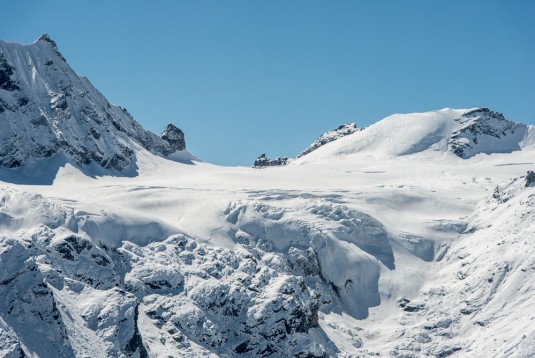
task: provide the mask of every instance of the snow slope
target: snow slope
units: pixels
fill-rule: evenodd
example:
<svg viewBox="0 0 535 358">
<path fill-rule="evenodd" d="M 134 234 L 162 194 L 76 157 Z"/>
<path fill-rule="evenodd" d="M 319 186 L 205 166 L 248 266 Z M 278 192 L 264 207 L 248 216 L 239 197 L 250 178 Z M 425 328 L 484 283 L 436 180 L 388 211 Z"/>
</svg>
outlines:
<svg viewBox="0 0 535 358">
<path fill-rule="evenodd" d="M 137 175 L 120 175 L 107 169 L 99 175 L 86 175 L 92 164 L 79 164 L 68 152 L 48 157 L 26 157 L 21 168 L 0 168 L 0 356 L 11 357 L 386 357 L 535 357 L 534 275 L 535 181 L 533 173 L 535 153 L 533 127 L 511 122 L 487 109 L 450 110 L 391 116 L 369 127 L 328 142 L 285 166 L 260 169 L 220 167 L 175 152 L 181 161 L 144 148 L 132 132 L 113 132 L 109 140 L 123 140 L 133 148 Z M 47 41 L 19 49 L 39 56 L 53 49 Z M 177 131 L 166 131 L 169 145 L 181 141 Z M 33 136 L 22 131 L 19 144 L 24 150 Z M 22 87 L 20 80 L 3 79 L 4 88 Z M 14 112 L 0 112 L 0 121 L 12 123 Z M 79 123 L 76 115 L 66 122 Z"/>
</svg>

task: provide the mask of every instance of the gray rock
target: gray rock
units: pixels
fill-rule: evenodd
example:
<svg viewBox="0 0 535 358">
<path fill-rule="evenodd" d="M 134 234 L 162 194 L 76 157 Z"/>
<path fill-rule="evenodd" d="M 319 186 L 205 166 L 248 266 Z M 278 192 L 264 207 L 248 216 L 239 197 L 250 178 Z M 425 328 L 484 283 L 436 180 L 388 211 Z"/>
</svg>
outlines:
<svg viewBox="0 0 535 358">
<path fill-rule="evenodd" d="M 360 130 L 355 123 L 347 123 L 342 125 L 341 125 L 335 129 L 327 132 L 323 134 L 314 142 L 306 149 L 297 156 L 298 158 L 307 154 L 330 142 L 334 141 L 340 138 L 351 134 L 356 132 Z"/>
<path fill-rule="evenodd" d="M 281 166 L 286 165 L 288 161 L 288 157 L 278 157 L 272 160 L 269 159 L 266 155 L 267 154 L 262 154 L 255 160 L 254 164 L 254 168 L 260 168 L 272 166 Z"/>
<path fill-rule="evenodd" d="M 178 151 L 185 150 L 186 148 L 183 131 L 178 128 L 172 124 L 168 124 L 162 133 L 160 138 L 164 140 L 169 144 L 171 153 Z"/>
<path fill-rule="evenodd" d="M 535 186 L 535 171 L 528 171 L 526 177 L 526 182 L 525 186 L 527 187 L 531 187 Z"/>
<path fill-rule="evenodd" d="M 506 119 L 501 113 L 492 111 L 487 108 L 479 108 L 464 114 L 456 120 L 461 124 L 460 129 L 452 134 L 448 141 L 448 145 L 451 151 L 456 155 L 464 159 L 469 158 L 477 154 L 482 153 L 511 152 L 517 150 L 521 150 L 519 144 L 527 132 L 527 126 L 523 124 L 513 122 Z M 507 143 L 504 138 L 514 138 Z M 497 145 L 498 141 L 502 144 Z"/>
</svg>

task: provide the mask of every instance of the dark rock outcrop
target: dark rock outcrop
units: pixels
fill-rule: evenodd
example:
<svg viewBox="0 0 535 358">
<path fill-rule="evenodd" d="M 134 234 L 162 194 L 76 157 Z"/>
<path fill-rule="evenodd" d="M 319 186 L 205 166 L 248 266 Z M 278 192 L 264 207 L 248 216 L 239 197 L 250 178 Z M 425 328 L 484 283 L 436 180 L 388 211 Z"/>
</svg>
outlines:
<svg viewBox="0 0 535 358">
<path fill-rule="evenodd" d="M 306 149 L 297 156 L 298 158 L 307 154 L 328 143 L 338 139 L 356 132 L 360 130 L 355 123 L 347 123 L 342 125 L 341 125 L 335 129 L 327 132 L 323 134 Z"/>
<path fill-rule="evenodd" d="M 281 166 L 286 165 L 288 161 L 288 157 L 278 157 L 272 160 L 269 159 L 266 155 L 267 154 L 262 154 L 255 160 L 254 165 L 255 168 L 259 168 L 271 166 Z"/>
<path fill-rule="evenodd" d="M 460 118 L 455 120 L 460 123 L 460 128 L 452 134 L 448 141 L 449 149 L 456 155 L 465 159 L 480 153 L 492 154 L 490 153 L 510 152 L 521 149 L 519 144 L 527 131 L 527 126 L 523 124 L 513 122 L 506 119 L 501 113 L 492 111 L 487 108 L 479 108 L 463 114 Z"/>
<path fill-rule="evenodd" d="M 14 72 L 14 67 L 8 63 L 4 54 L 0 52 L 0 88 L 7 91 L 11 91 L 20 90 L 20 87 L 13 81 L 11 77 Z"/>
<path fill-rule="evenodd" d="M 171 151 L 171 153 L 178 151 L 185 150 L 186 146 L 183 131 L 178 128 L 172 124 L 168 124 L 162 133 L 160 137 L 162 139 L 168 143 Z"/>
<path fill-rule="evenodd" d="M 535 185 L 535 171 L 528 171 L 526 177 L 526 182 L 525 186 L 528 187 L 534 187 Z"/>
</svg>

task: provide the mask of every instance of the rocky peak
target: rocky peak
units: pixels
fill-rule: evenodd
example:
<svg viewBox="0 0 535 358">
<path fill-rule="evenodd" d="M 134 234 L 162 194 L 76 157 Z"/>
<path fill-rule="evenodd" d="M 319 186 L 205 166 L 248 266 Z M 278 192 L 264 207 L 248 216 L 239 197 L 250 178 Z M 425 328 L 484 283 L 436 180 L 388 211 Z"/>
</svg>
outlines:
<svg viewBox="0 0 535 358">
<path fill-rule="evenodd" d="M 135 170 L 136 156 L 139 146 L 156 155 L 167 157 L 178 150 L 185 150 L 184 133 L 173 125 L 168 125 L 161 137 L 144 129 L 126 110 L 110 103 L 88 80 L 77 75 L 59 52 L 54 42 L 46 33 L 34 43 L 28 46 L 0 41 L 0 166 L 11 168 L 22 167 L 28 163 L 58 155 L 65 156 L 65 160 L 80 167 L 95 163 L 103 168 L 121 171 L 126 168 Z M 26 81 L 31 77 L 34 81 Z"/>
<path fill-rule="evenodd" d="M 493 111 L 487 108 L 479 108 L 467 112 L 455 120 L 459 124 L 457 130 L 453 132 L 448 142 L 449 147 L 454 154 L 462 158 L 468 158 L 480 153 L 492 153 L 509 152 L 521 149 L 519 145 L 527 132 L 527 126 L 523 124 L 513 122 L 506 119 L 501 113 Z"/>
<path fill-rule="evenodd" d="M 311 152 L 328 143 L 353 133 L 360 130 L 355 123 L 347 123 L 341 125 L 335 129 L 327 132 L 323 134 L 306 149 L 297 156 L 298 158 L 307 154 Z"/>
<path fill-rule="evenodd" d="M 475 109 L 470 111 L 463 114 L 463 116 L 457 120 L 462 122 L 467 119 L 477 117 L 477 118 L 482 117 L 492 117 L 498 120 L 506 120 L 502 113 L 493 111 L 488 108 L 477 108 Z"/>
<path fill-rule="evenodd" d="M 160 138 L 167 142 L 171 148 L 171 152 L 181 151 L 186 149 L 186 146 L 183 131 L 178 128 L 174 125 L 170 123 L 166 127 L 160 136 Z"/>
<path fill-rule="evenodd" d="M 46 42 L 50 43 L 53 47 L 57 48 L 57 44 L 55 43 L 47 33 L 46 33 L 41 36 L 35 41 L 36 43 L 39 42 Z"/>
</svg>

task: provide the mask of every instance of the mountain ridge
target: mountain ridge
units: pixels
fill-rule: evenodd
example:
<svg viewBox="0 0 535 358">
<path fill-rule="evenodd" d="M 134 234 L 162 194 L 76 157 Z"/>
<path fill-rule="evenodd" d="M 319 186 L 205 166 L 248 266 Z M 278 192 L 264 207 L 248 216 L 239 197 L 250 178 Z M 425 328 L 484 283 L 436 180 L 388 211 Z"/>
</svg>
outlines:
<svg viewBox="0 0 535 358">
<path fill-rule="evenodd" d="M 456 109 L 445 108 L 440 110 L 419 113 L 395 114 L 384 118 L 368 126 L 360 128 L 354 123 L 343 124 L 333 130 L 327 131 L 294 158 L 285 157 L 281 160 L 270 160 L 264 155 L 256 159 L 254 167 L 258 168 L 278 166 L 294 163 L 299 164 L 317 160 L 332 160 L 336 157 L 357 154 L 363 154 L 383 156 L 403 156 L 429 150 L 445 153 L 450 153 L 462 159 L 468 159 L 479 154 L 505 153 L 522 150 L 522 148 L 535 144 L 535 126 L 507 120 L 504 115 L 486 108 Z"/>
<path fill-rule="evenodd" d="M 127 110 L 111 104 L 86 78 L 78 76 L 72 69 L 58 50 L 55 42 L 46 33 L 31 45 L 23 45 L 0 41 L 0 97 L 1 137 L 0 165 L 9 168 L 21 167 L 30 159 L 48 158 L 63 151 L 75 165 L 85 166 L 93 162 L 105 169 L 113 169 L 119 172 L 129 168 L 135 168 L 136 145 L 156 155 L 167 157 L 176 152 L 185 151 L 184 133 L 174 126 L 166 128 L 160 137 L 144 129 L 134 119 Z"/>
<path fill-rule="evenodd" d="M 293 162 L 299 163 L 327 159 L 342 155 L 362 154 L 396 156 L 412 154 L 428 150 L 451 153 L 462 159 L 467 159 L 479 154 L 505 153 L 520 150 L 524 147 L 535 144 L 534 134 L 535 126 L 509 121 L 501 113 L 485 108 L 461 109 L 456 110 L 448 108 L 430 112 L 391 115 L 371 125 L 334 138 L 323 143 L 319 140 L 311 145 L 312 150 L 307 150 L 297 156 Z M 329 131 L 320 138 L 333 132 Z"/>
</svg>

